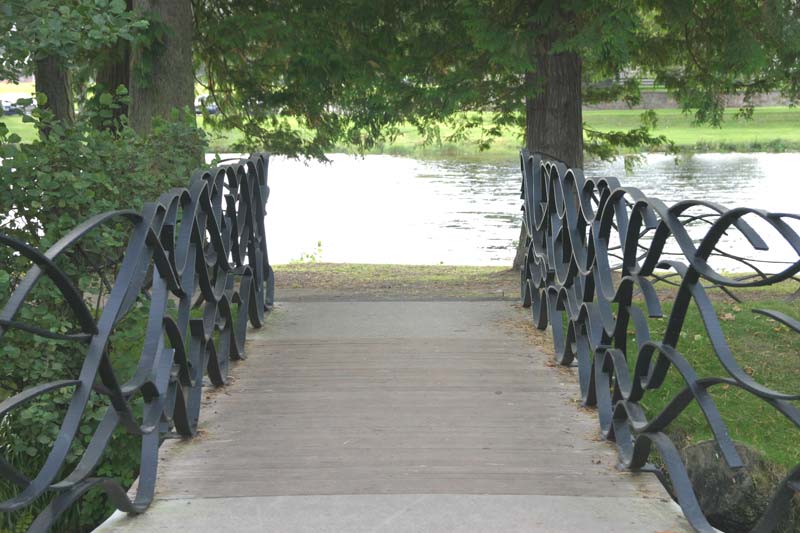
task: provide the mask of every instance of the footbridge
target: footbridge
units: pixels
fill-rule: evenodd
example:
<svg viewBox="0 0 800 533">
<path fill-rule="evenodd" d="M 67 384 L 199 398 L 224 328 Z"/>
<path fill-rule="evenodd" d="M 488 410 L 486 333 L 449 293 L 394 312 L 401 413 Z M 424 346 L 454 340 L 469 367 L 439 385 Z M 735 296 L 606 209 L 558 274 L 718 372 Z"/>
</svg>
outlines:
<svg viewBox="0 0 800 533">
<path fill-rule="evenodd" d="M 718 384 L 737 387 L 760 398 L 798 426 L 797 397 L 759 385 L 730 356 L 709 312 L 706 323 L 728 376 L 699 379 L 676 347 L 683 313 L 691 301 L 705 307 L 703 279 L 721 286 L 774 283 L 800 271 L 800 261 L 779 273 L 737 282 L 715 272 L 706 262 L 720 236 L 733 225 L 760 247 L 760 236 L 740 218 L 745 213 L 712 206 L 711 229 L 700 245 L 683 232 L 682 208 L 670 208 L 612 180 L 592 180 L 546 156 L 522 152 L 523 216 L 529 250 L 521 274 L 521 297 L 405 297 L 402 290 L 377 298 L 274 290 L 275 277 L 268 261 L 265 225 L 268 158 L 262 154 L 197 173 L 186 189 L 173 190 L 138 212 L 114 212 L 92 218 L 45 252 L 0 235 L 0 243 L 34 263 L 0 313 L 0 332 L 9 343 L 19 335 L 50 336 L 79 347 L 84 357 L 75 375 L 30 387 L 0 404 L 2 417 L 59 393 L 66 396 L 59 433 L 41 464 L 32 466 L 5 456 L 0 463 L 0 476 L 17 491 L 0 506 L 7 514 L 29 510 L 29 531 L 58 530 L 59 520 L 91 490 L 105 492 L 118 511 L 96 529 L 100 532 L 199 531 L 559 531 L 654 532 L 711 531 L 668 431 L 669 425 L 692 401 L 700 405 L 721 450 L 721 460 L 737 468 L 741 461 L 706 389 Z M 130 227 L 127 245 L 108 292 L 78 286 L 59 260 L 99 226 L 123 219 Z M 47 277 L 76 318 L 75 331 L 55 331 L 23 321 L 19 311 L 35 297 L 34 285 Z M 138 476 L 132 487 L 102 473 L 103 458 L 121 431 L 141 447 Z M 663 338 L 651 341 L 647 321 L 660 313 L 656 266 L 677 271 L 679 290 Z M 686 388 L 661 413 L 648 413 L 640 402 L 675 367 L 686 380 Z M 782 481 L 758 527 L 768 531 L 787 513 L 800 479 L 796 468 Z M 141 348 L 126 376 L 112 358 L 117 331 L 138 323 Z M 800 239 L 778 214 L 758 213 L 800 251 Z M 685 262 L 661 256 L 666 237 L 676 237 Z M 94 402 L 106 402 L 100 418 L 87 426 L 84 415 Z M 774 312 L 771 318 L 799 331 L 800 323 Z M 646 314 L 631 302 L 641 298 Z M 141 312 L 142 321 L 125 320 Z"/>
</svg>

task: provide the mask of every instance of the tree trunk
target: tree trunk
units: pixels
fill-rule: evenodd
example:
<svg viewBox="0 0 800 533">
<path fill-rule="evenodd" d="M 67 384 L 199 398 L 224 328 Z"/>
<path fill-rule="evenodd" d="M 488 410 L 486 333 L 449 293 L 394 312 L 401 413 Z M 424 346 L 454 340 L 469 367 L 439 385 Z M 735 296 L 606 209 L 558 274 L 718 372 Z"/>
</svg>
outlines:
<svg viewBox="0 0 800 533">
<path fill-rule="evenodd" d="M 162 44 L 151 50 L 134 49 L 131 58 L 130 90 L 131 102 L 129 112 L 130 125 L 138 132 L 144 134 L 150 131 L 154 117 L 170 118 L 173 109 L 188 109 L 193 120 L 194 90 L 194 77 L 192 61 L 192 48 L 193 20 L 191 0 L 133 0 L 133 7 L 144 13 L 150 13 L 164 27 L 164 35 Z M 141 70 L 146 70 L 143 76 Z"/>
<path fill-rule="evenodd" d="M 526 148 L 532 152 L 540 152 L 562 161 L 572 168 L 583 168 L 583 145 L 581 83 L 582 65 L 580 57 L 575 53 L 569 52 L 554 54 L 548 53 L 550 43 L 545 43 L 536 56 L 537 71 L 525 73 L 525 81 L 533 95 L 526 98 L 526 127 L 525 136 Z M 513 265 L 513 269 L 520 269 L 523 265 L 527 249 L 526 234 L 523 226 L 520 233 L 520 237 Z"/>
<path fill-rule="evenodd" d="M 123 86 L 130 90 L 130 42 L 120 38 L 113 46 L 106 50 L 104 61 L 98 69 L 96 79 L 97 85 L 103 85 L 106 91 L 114 94 L 119 86 Z M 128 114 L 128 104 L 121 104 L 118 109 L 113 110 L 115 123 L 122 116 Z M 133 10 L 133 0 L 126 0 L 127 11 Z"/>
<path fill-rule="evenodd" d="M 46 105 L 41 106 L 52 112 L 56 120 L 68 123 L 74 122 L 75 117 L 73 99 L 69 73 L 56 57 L 49 56 L 35 61 L 35 89 L 37 93 L 43 93 L 47 99 Z"/>
<path fill-rule="evenodd" d="M 540 152 L 562 161 L 571 167 L 582 168 L 583 162 L 582 108 L 581 91 L 581 74 L 582 66 L 580 57 L 576 53 L 569 52 L 556 54 L 543 54 L 538 57 L 538 72 L 526 74 L 526 82 L 538 88 L 538 95 L 526 98 L 526 147 L 532 152 Z"/>
</svg>

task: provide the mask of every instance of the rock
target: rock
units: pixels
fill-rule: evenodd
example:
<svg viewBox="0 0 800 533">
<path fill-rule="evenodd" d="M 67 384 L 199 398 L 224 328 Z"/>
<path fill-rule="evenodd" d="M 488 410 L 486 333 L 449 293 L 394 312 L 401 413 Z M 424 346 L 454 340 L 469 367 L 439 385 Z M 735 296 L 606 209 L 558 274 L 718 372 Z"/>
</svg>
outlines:
<svg viewBox="0 0 800 533">
<path fill-rule="evenodd" d="M 680 452 L 702 509 L 713 526 L 727 533 L 748 532 L 754 527 L 764 512 L 778 484 L 785 477 L 786 472 L 765 460 L 760 453 L 740 443 L 736 443 L 736 448 L 746 467 L 736 470 L 730 469 L 725 462 L 715 441 L 711 440 L 687 446 Z M 800 532 L 800 514 L 795 496 L 795 504 L 789 516 L 784 518 L 775 532 L 791 533 Z"/>
</svg>

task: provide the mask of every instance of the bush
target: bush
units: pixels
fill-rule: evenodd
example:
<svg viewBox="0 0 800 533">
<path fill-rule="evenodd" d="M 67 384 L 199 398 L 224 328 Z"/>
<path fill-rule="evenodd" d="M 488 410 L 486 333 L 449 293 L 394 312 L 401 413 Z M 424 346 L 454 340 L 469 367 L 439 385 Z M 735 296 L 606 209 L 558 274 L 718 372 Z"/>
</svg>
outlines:
<svg viewBox="0 0 800 533">
<path fill-rule="evenodd" d="M 148 136 L 137 135 L 124 120 L 113 120 L 113 111 L 126 96 L 123 90 L 116 95 L 104 94 L 94 100 L 73 125 L 56 122 L 48 112 L 36 109 L 25 121 L 35 123 L 40 139 L 24 144 L 0 122 L 0 231 L 44 251 L 90 215 L 116 209 L 140 209 L 145 200 L 156 200 L 161 192 L 187 184 L 191 171 L 198 166 L 207 143 L 203 132 L 194 126 L 194 114 L 175 113 L 170 121 L 157 121 Z M 82 366 L 85 344 L 50 339 L 16 330 L 7 331 L 0 346 L 0 400 L 37 384 L 60 379 L 74 379 Z M 35 475 L 51 449 L 72 391 L 67 389 L 38 398 L 0 421 L 0 454 L 28 475 Z M 95 313 L 99 314 L 125 247 L 128 226 L 116 223 L 96 229 L 56 262 L 69 275 Z M 80 330 L 77 323 L 54 284 L 43 278 L 14 319 L 62 334 Z M 108 350 L 121 382 L 129 376 L 139 359 L 138 345 L 146 318 L 147 298 L 142 296 L 111 340 Z M 138 440 L 120 431 L 113 435 L 97 474 L 114 478 L 129 486 L 137 474 L 139 457 Z M 64 517 L 60 529 L 74 531 L 90 529 L 105 517 L 110 510 L 103 494 L 97 491 L 88 495 Z M 80 458 L 108 404 L 104 396 L 94 393 L 69 457 L 66 474 Z M 0 304 L 4 303 L 32 263 L 16 254 L 0 254 Z M 47 501 L 42 501 L 39 506 L 3 516 L 0 530 L 23 531 Z M 0 498 L 6 499 L 18 491 L 12 485 L 0 484 Z"/>
</svg>

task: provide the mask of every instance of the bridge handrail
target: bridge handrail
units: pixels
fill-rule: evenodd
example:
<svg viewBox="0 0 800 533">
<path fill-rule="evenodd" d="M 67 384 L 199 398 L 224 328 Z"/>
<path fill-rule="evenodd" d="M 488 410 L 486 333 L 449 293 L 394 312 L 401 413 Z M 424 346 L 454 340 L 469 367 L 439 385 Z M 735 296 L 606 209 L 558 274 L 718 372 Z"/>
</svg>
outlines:
<svg viewBox="0 0 800 533">
<path fill-rule="evenodd" d="M 648 462 L 652 445 L 658 450 L 677 499 L 691 525 L 698 531 L 715 531 L 704 516 L 678 449 L 664 430 L 693 402 L 698 402 L 725 462 L 733 469 L 744 466 L 708 388 L 716 386 L 737 387 L 762 400 L 787 418 L 795 428 L 800 428 L 800 412 L 794 403 L 800 394 L 773 390 L 756 381 L 739 365 L 727 342 L 703 282 L 722 288 L 766 286 L 789 278 L 800 272 L 800 237 L 787 221 L 800 219 L 799 215 L 746 208 L 731 209 L 697 199 L 669 205 L 632 187 L 625 187 L 615 178 L 592 178 L 547 155 L 522 151 L 521 156 L 523 218 L 528 253 L 521 269 L 521 294 L 523 306 L 530 307 L 535 325 L 542 330 L 551 324 L 556 360 L 565 367 L 576 363 L 583 405 L 595 407 L 603 436 L 616 444 L 622 465 L 631 470 L 656 470 Z M 780 272 L 739 279 L 713 269 L 708 260 L 726 231 L 740 231 L 755 250 L 766 250 L 763 238 L 743 219 L 746 215 L 764 220 L 795 250 L 799 259 L 780 265 Z M 688 308 L 693 302 L 698 308 L 714 353 L 728 375 L 717 377 L 699 377 L 677 346 Z M 677 293 L 662 339 L 652 339 L 646 315 L 633 302 L 640 293 L 649 317 L 662 316 L 661 304 L 653 282 L 664 277 L 655 270 L 674 270 L 679 279 Z M 793 496 L 800 491 L 800 465 L 796 465 L 782 480 L 754 531 L 771 531 L 788 511 Z M 640 401 L 662 385 L 670 367 L 677 370 L 687 385 L 656 416 L 648 419 Z M 697 246 L 688 233 L 686 210 L 698 206 L 713 212 L 709 228 Z M 786 325 L 791 330 L 800 334 L 800 321 L 773 311 L 757 310 Z M 672 238 L 681 252 L 665 258 L 664 244 Z M 628 337 L 635 334 L 635 352 L 630 354 Z"/>
<path fill-rule="evenodd" d="M 230 359 L 243 359 L 247 322 L 259 328 L 273 300 L 274 282 L 266 248 L 265 211 L 269 193 L 267 182 L 268 154 L 257 154 L 248 158 L 194 173 L 187 187 L 173 189 L 142 208 L 141 212 L 117 211 L 100 214 L 82 223 L 44 253 L 16 239 L 0 234 L 0 246 L 26 257 L 34 263 L 0 311 L 0 341 L 7 331 L 15 329 L 51 338 L 85 344 L 85 357 L 78 377 L 33 386 L 0 403 L 1 418 L 49 391 L 72 388 L 70 402 L 47 458 L 35 477 L 30 478 L 0 456 L 0 476 L 20 489 L 14 497 L 0 503 L 0 512 L 22 510 L 52 493 L 52 499 L 34 520 L 28 531 L 47 531 L 60 515 L 92 488 L 100 487 L 118 509 L 136 514 L 146 510 L 154 496 L 160 442 L 168 432 L 190 437 L 196 433 L 205 374 L 215 387 L 225 384 Z M 54 261 L 97 227 L 122 220 L 132 223 L 127 247 L 112 287 L 97 321 L 69 277 Z M 116 377 L 107 348 L 109 337 L 144 290 L 151 304 L 140 357 L 134 375 L 122 385 Z M 44 276 L 51 279 L 76 317 L 82 331 L 70 334 L 59 334 L 15 320 L 34 285 Z M 142 438 L 138 486 L 132 499 L 117 480 L 93 475 L 117 427 Z M 91 393 L 105 395 L 110 403 L 76 467 L 65 475 L 63 470 Z M 140 421 L 136 418 L 130 402 L 139 397 L 145 402 Z M 202 307 L 202 319 L 191 312 Z"/>
</svg>

